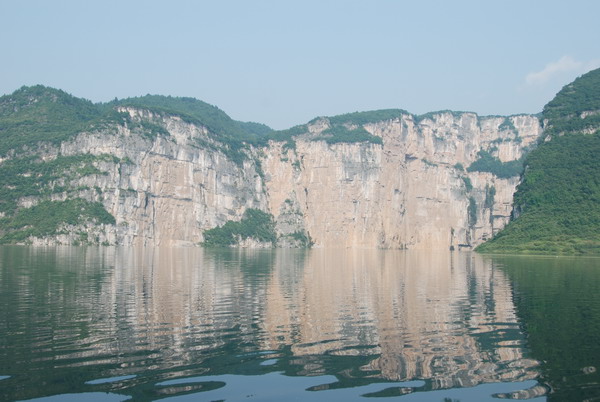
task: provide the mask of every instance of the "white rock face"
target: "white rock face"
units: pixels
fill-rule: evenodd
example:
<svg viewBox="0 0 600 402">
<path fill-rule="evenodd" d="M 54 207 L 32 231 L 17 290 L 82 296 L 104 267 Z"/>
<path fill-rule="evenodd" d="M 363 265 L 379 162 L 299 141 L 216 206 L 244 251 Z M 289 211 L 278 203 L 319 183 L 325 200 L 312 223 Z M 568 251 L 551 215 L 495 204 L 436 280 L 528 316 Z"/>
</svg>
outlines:
<svg viewBox="0 0 600 402">
<path fill-rule="evenodd" d="M 527 148 L 534 145 L 542 130 L 539 120 L 534 116 L 480 117 L 474 114 L 442 112 L 420 120 L 407 114 L 398 119 L 366 125 L 365 130 L 383 139 L 383 144 L 359 143 L 328 144 L 324 141 L 297 138 L 296 149 L 285 149 L 284 143 L 271 142 L 267 147 L 251 151 L 252 156 L 239 165 L 216 148 L 206 128 L 187 123 L 179 118 L 123 107 L 134 121 L 149 121 L 166 129 L 169 135 L 148 133 L 126 125 L 116 125 L 91 133 L 83 133 L 56 149 L 45 150 L 44 158 L 82 154 L 112 155 L 94 164 L 105 174 L 87 175 L 69 184 L 82 190 L 56 198 L 78 197 L 101 202 L 116 219 L 116 224 L 97 227 L 82 226 L 50 239 L 33 239 L 35 244 L 75 243 L 83 231 L 88 233 L 87 239 L 97 243 L 131 245 L 194 245 L 203 241 L 204 230 L 222 225 L 229 220 L 239 221 L 248 207 L 270 212 L 275 218 L 280 247 L 300 246 L 299 237 L 306 235 L 315 247 L 438 249 L 472 247 L 489 238 L 508 222 L 518 178 L 501 179 L 490 173 L 467 172 L 463 169 L 478 159 L 478 152 L 484 150 L 504 162 L 519 159 Z M 320 119 L 309 128 L 310 136 L 317 136 L 330 125 L 326 119 Z M 240 244 L 246 247 L 265 247 L 251 239 Z M 36 199 L 19 200 L 22 205 L 35 205 Z"/>
<path fill-rule="evenodd" d="M 501 117 L 480 118 L 470 113 L 459 114 L 442 113 L 418 122 L 408 114 L 397 120 L 372 124 L 365 127 L 370 133 L 383 138 L 383 145 L 365 143 L 328 145 L 324 142 L 298 141 L 296 151 L 284 151 L 281 144 L 272 144 L 262 164 L 265 174 L 270 210 L 277 220 L 284 203 L 295 203 L 304 216 L 304 227 L 316 247 L 347 247 L 425 249 L 444 249 L 476 246 L 493 235 L 509 221 L 512 205 L 512 199 L 519 177 L 501 179 L 490 173 L 467 172 L 462 169 L 478 159 L 478 152 L 484 149 L 504 162 L 521 158 L 525 148 L 534 145 L 542 130 L 538 119 L 532 116 L 509 117 L 510 125 Z M 474 200 L 476 221 L 469 222 L 469 200 Z M 494 191 L 493 202 L 485 198 Z M 508 129 L 499 128 L 504 122 Z M 320 126 L 317 133 L 328 127 Z M 472 189 L 467 188 L 470 181 Z"/>
<path fill-rule="evenodd" d="M 205 129 L 186 123 L 175 117 L 163 117 L 129 108 L 125 109 L 135 119 L 148 119 L 165 127 L 171 136 L 147 138 L 126 128 L 120 128 L 116 132 L 104 131 L 95 134 L 83 133 L 71 142 L 62 144 L 60 151 L 64 156 L 85 153 L 97 155 L 110 154 L 126 162 L 104 165 L 109 174 L 82 177 L 77 184 L 101 190 L 84 197 L 94 201 L 101 201 L 116 220 L 114 240 L 111 244 L 134 245 L 194 245 L 202 241 L 204 230 L 224 224 L 228 220 L 240 220 L 246 208 L 266 209 L 266 200 L 261 180 L 253 161 L 247 161 L 240 167 L 222 153 L 200 146 L 198 140 L 209 142 Z"/>
</svg>

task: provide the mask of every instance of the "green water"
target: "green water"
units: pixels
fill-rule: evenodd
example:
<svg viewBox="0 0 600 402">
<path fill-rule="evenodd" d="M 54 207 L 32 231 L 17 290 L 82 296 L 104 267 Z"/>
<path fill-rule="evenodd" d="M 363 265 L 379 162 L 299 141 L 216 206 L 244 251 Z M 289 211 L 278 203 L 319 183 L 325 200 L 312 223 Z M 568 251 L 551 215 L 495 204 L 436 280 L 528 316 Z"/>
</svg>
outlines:
<svg viewBox="0 0 600 402">
<path fill-rule="evenodd" d="M 599 376 L 595 368 L 600 367 L 600 259 L 489 257 L 463 252 L 443 253 L 369 250 L 238 250 L 65 247 L 46 248 L 5 246 L 0 250 L 0 400 L 158 400 L 291 400 L 346 401 L 378 397 L 406 401 L 479 401 L 526 397 L 535 400 L 583 400 L 600 396 Z"/>
</svg>

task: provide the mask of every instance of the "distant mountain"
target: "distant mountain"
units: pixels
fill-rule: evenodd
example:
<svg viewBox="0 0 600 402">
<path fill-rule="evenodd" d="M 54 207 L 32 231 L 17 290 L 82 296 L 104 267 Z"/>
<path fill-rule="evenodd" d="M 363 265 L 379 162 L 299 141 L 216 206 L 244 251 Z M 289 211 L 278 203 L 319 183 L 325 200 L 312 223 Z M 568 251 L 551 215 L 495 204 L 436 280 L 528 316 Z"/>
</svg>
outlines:
<svg viewBox="0 0 600 402">
<path fill-rule="evenodd" d="M 477 251 L 495 253 L 600 254 L 600 69 L 585 74 L 566 86 L 544 108 L 545 129 L 542 143 L 526 157 L 526 171 L 514 198 L 513 220 L 490 241 L 478 247 Z"/>
</svg>

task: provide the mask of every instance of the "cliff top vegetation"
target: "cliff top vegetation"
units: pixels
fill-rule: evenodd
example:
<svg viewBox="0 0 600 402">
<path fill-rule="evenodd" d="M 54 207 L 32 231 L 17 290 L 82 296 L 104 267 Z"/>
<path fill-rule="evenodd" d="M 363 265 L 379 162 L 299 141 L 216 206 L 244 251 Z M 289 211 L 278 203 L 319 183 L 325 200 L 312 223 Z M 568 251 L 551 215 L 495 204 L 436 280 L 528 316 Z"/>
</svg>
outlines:
<svg viewBox="0 0 600 402">
<path fill-rule="evenodd" d="M 17 149 L 27 145 L 34 145 L 40 141 L 58 143 L 85 129 L 93 121 L 99 119 L 102 113 L 99 107 L 88 101 L 74 97 L 60 90 L 37 85 L 32 87 L 23 87 L 12 94 L 0 97 L 0 155 L 5 155 L 10 149 Z"/>
<path fill-rule="evenodd" d="M 128 118 L 115 112 L 115 106 L 130 106 L 179 116 L 186 121 L 207 127 L 214 139 L 225 143 L 232 149 L 240 148 L 245 142 L 253 143 L 274 130 L 265 125 L 251 122 L 242 122 L 231 119 L 227 114 L 218 108 L 193 98 L 187 98 L 151 95 L 95 104 L 87 100 L 75 97 L 61 90 L 39 85 L 19 89 L 12 94 L 0 97 L 0 155 L 5 155 L 11 150 L 17 151 L 25 146 L 33 146 L 39 142 L 60 143 L 83 131 L 110 123 L 121 123 Z M 154 132 L 157 127 L 150 127 Z"/>
</svg>

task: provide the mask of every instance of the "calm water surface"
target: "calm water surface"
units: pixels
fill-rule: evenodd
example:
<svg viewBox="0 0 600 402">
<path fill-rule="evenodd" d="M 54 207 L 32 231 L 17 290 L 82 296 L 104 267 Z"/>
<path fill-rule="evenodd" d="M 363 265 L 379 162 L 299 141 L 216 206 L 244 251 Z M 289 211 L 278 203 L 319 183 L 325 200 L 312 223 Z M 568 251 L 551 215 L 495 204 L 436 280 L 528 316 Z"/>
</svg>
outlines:
<svg viewBox="0 0 600 402">
<path fill-rule="evenodd" d="M 288 400 L 349 401 L 375 397 L 405 401 L 477 401 L 505 399 L 578 400 L 600 398 L 599 376 L 596 368 L 600 368 L 600 259 L 485 257 L 470 253 L 328 250 L 218 250 L 190 249 L 59 247 L 54 248 L 0 247 L 0 400 L 169 400 Z"/>
</svg>

